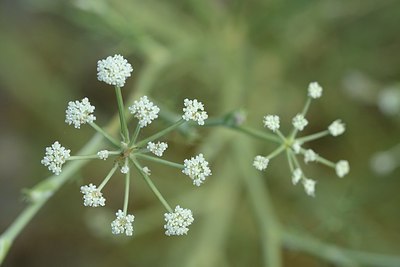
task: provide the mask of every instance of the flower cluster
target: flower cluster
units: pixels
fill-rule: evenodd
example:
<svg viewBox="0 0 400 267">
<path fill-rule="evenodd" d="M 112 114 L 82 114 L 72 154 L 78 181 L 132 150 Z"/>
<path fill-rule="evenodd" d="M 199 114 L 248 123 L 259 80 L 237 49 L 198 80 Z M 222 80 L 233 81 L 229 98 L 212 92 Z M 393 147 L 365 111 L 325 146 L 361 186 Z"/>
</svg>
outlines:
<svg viewBox="0 0 400 267">
<path fill-rule="evenodd" d="M 96 118 L 93 113 L 95 109 L 90 103 L 88 98 L 69 102 L 66 111 L 66 123 L 78 129 L 84 124 L 88 124 L 107 139 L 111 144 L 115 146 L 114 150 L 110 149 L 103 149 L 92 155 L 84 155 L 70 156 L 70 151 L 56 142 L 50 147 L 46 147 L 46 153 L 41 163 L 58 176 L 62 172 L 62 165 L 68 160 L 84 160 L 93 159 L 106 160 L 112 156 L 114 165 L 99 186 L 90 183 L 79 188 L 83 196 L 83 206 L 96 207 L 105 206 L 106 199 L 103 195 L 102 190 L 118 169 L 125 178 L 125 192 L 123 208 L 116 211 L 116 219 L 111 222 L 111 229 L 113 234 L 125 234 L 129 236 L 133 236 L 133 224 L 135 217 L 128 213 L 130 179 L 132 172 L 136 170 L 145 180 L 168 212 L 165 216 L 165 235 L 182 235 L 188 233 L 188 228 L 194 221 L 191 210 L 176 206 L 174 212 L 150 178 L 151 170 L 147 167 L 142 167 L 141 160 L 147 160 L 173 167 L 178 168 L 192 179 L 194 185 L 200 186 L 212 173 L 202 153 L 190 159 L 185 159 L 183 164 L 169 161 L 161 158 L 168 147 L 168 143 L 157 141 L 162 137 L 189 120 L 196 121 L 199 125 L 203 125 L 208 116 L 202 103 L 196 99 L 190 100 L 185 98 L 182 119 L 155 134 L 141 140 L 137 140 L 141 129 L 149 125 L 157 118 L 160 110 L 147 96 L 143 96 L 129 107 L 131 115 L 138 120 L 134 133 L 130 135 L 125 116 L 125 110 L 121 90 L 133 70 L 131 65 L 121 55 L 114 55 L 98 61 L 97 66 L 97 79 L 110 85 L 114 85 L 116 94 L 121 127 L 121 134 L 122 140 L 118 140 L 95 123 Z"/>
<path fill-rule="evenodd" d="M 87 97 L 86 97 L 79 101 L 70 101 L 67 108 L 66 113 L 66 117 L 65 122 L 69 124 L 69 125 L 73 124 L 75 128 L 79 129 L 81 125 L 87 123 L 91 123 L 96 120 L 96 118 L 92 113 L 94 112 L 95 108 L 95 107 L 91 105 Z"/>
<path fill-rule="evenodd" d="M 191 209 L 185 209 L 181 208 L 178 204 L 178 206 L 176 206 L 174 212 L 166 213 L 164 214 L 166 223 L 164 226 L 165 230 L 166 229 L 165 233 L 167 236 L 176 235 L 186 235 L 189 229 L 188 228 L 193 222 L 194 220 Z"/>
<path fill-rule="evenodd" d="M 51 147 L 47 147 L 46 149 L 45 156 L 42 160 L 41 163 L 45 166 L 56 175 L 60 174 L 62 170 L 62 166 L 70 157 L 70 150 L 62 146 L 61 145 L 58 141 L 54 142 Z"/>
<path fill-rule="evenodd" d="M 187 175 L 193 180 L 193 184 L 197 186 L 199 186 L 205 181 L 206 177 L 211 175 L 212 174 L 207 162 L 204 157 L 203 154 L 200 154 L 195 157 L 193 157 L 189 160 L 185 159 L 184 162 L 184 168 L 182 172 Z"/>
<path fill-rule="evenodd" d="M 280 146 L 273 152 L 266 156 L 259 155 L 254 158 L 253 165 L 256 169 L 262 171 L 266 169 L 270 160 L 285 151 L 289 162 L 290 169 L 292 173 L 292 183 L 295 185 L 302 182 L 305 191 L 308 195 L 313 196 L 315 195 L 315 191 L 316 181 L 305 176 L 303 171 L 297 158 L 298 154 L 304 156 L 304 163 L 317 162 L 332 168 L 336 171 L 337 176 L 341 178 L 348 174 L 350 169 L 349 163 L 345 160 L 341 160 L 336 163 L 330 161 L 320 156 L 313 149 L 306 149 L 302 147 L 305 143 L 330 135 L 335 137 L 345 133 L 345 124 L 340 120 L 336 120 L 327 127 L 327 129 L 317 133 L 302 137 L 296 137 L 298 131 L 302 131 L 309 123 L 305 117 L 312 100 L 322 97 L 323 88 L 316 82 L 309 83 L 308 92 L 308 98 L 302 113 L 297 114 L 292 120 L 293 130 L 286 138 L 280 131 L 280 118 L 276 115 L 265 115 L 263 122 L 265 127 L 266 127 L 277 135 L 276 139 Z M 268 136 L 270 140 L 274 136 Z"/>
<path fill-rule="evenodd" d="M 97 64 L 97 77 L 99 81 L 102 81 L 110 85 L 118 86 L 119 87 L 123 87 L 127 78 L 131 76 L 133 69 L 130 63 L 120 55 L 116 54 L 116 55 L 105 58 L 107 59 L 99 60 Z"/>
</svg>

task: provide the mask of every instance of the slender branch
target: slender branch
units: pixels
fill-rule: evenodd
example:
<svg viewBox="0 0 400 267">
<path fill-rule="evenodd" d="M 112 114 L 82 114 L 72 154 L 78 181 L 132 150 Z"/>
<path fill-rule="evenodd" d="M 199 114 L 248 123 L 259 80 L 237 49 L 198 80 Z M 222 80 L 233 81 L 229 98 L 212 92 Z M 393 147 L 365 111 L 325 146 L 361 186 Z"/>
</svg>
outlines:
<svg viewBox="0 0 400 267">
<path fill-rule="evenodd" d="M 100 185 L 99 184 L 98 190 L 101 191 L 108 182 L 115 172 L 118 167 L 118 163 L 115 163 L 113 167 L 107 175 L 106 177 Z"/>
<path fill-rule="evenodd" d="M 106 132 L 100 127 L 96 124 L 97 123 L 92 122 L 88 124 L 92 125 L 90 126 L 93 128 L 98 132 L 101 134 L 108 140 L 113 144 L 118 147 L 120 146 L 120 142 L 115 139 L 110 135 Z"/>
<path fill-rule="evenodd" d="M 162 159 L 163 158 L 154 157 L 149 155 L 143 154 L 135 154 L 136 157 L 145 159 L 151 161 L 163 164 L 168 166 L 177 168 L 182 169 L 184 168 L 184 165 L 182 164 L 177 163 Z"/>
<path fill-rule="evenodd" d="M 140 147 L 148 143 L 149 142 L 153 141 L 165 135 L 173 130 L 178 127 L 186 121 L 184 119 L 180 119 L 180 120 L 163 130 L 141 141 L 136 144 L 137 147 Z"/>
<path fill-rule="evenodd" d="M 120 121 L 121 132 L 125 142 L 128 143 L 129 143 L 129 134 L 126 120 L 125 116 L 125 112 L 123 100 L 121 90 L 121 88 L 117 86 L 115 86 L 115 91 L 117 100 L 118 108 L 119 115 Z"/>
<path fill-rule="evenodd" d="M 275 135 L 268 133 L 252 129 L 253 128 L 250 128 L 242 126 L 235 126 L 231 127 L 228 128 L 230 128 L 238 131 L 249 135 L 260 139 L 276 142 L 277 143 L 281 143 L 281 140 Z"/>
<path fill-rule="evenodd" d="M 173 211 L 171 207 L 162 195 L 150 178 L 143 170 L 143 169 L 139 163 L 138 164 L 137 160 L 132 157 L 130 157 L 130 159 L 133 163 L 148 185 L 153 192 L 163 205 L 166 209 L 168 212 L 172 213 Z"/>
<path fill-rule="evenodd" d="M 301 143 L 304 143 L 318 139 L 325 136 L 329 135 L 329 131 L 327 130 L 325 130 L 323 131 L 306 136 L 298 138 L 294 141 L 297 141 Z"/>
</svg>

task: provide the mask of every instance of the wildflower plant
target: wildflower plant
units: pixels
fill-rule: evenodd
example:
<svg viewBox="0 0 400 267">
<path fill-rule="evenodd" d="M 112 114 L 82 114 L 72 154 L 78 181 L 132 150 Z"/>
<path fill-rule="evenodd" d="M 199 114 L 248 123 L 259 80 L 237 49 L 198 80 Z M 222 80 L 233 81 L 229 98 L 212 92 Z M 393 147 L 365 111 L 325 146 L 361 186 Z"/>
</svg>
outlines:
<svg viewBox="0 0 400 267">
<path fill-rule="evenodd" d="M 62 146 L 58 141 L 46 148 L 45 155 L 41 163 L 56 175 L 62 173 L 62 167 L 67 161 L 95 159 L 113 161 L 112 167 L 101 183 L 97 185 L 91 183 L 81 186 L 80 190 L 83 195 L 83 205 L 90 207 L 100 207 L 106 205 L 106 199 L 102 191 L 118 170 L 125 176 L 125 190 L 123 204 L 123 208 L 117 211 L 115 220 L 111 222 L 111 233 L 116 234 L 124 234 L 131 237 L 134 232 L 133 223 L 136 217 L 128 212 L 130 182 L 134 172 L 142 176 L 150 188 L 166 209 L 165 218 L 165 235 L 186 235 L 194 219 L 191 210 L 182 208 L 178 205 L 173 210 L 156 186 L 150 177 L 151 170 L 142 164 L 142 161 L 152 161 L 179 169 L 191 179 L 194 185 L 199 186 L 212 174 L 207 162 L 202 154 L 184 160 L 182 164 L 169 161 L 161 158 L 169 145 L 165 142 L 159 141 L 159 139 L 188 121 L 194 121 L 199 125 L 203 125 L 208 116 L 202 103 L 195 99 L 191 100 L 185 99 L 183 105 L 183 114 L 181 119 L 164 129 L 148 137 L 140 138 L 141 129 L 149 126 L 158 116 L 160 110 L 147 96 L 143 96 L 129 107 L 130 114 L 138 121 L 132 135 L 125 116 L 125 109 L 121 89 L 125 84 L 127 78 L 131 76 L 133 69 L 129 62 L 120 55 L 116 55 L 97 62 L 97 76 L 98 80 L 114 86 L 116 95 L 120 124 L 121 140 L 116 139 L 95 123 L 96 118 L 94 114 L 95 108 L 86 97 L 81 100 L 72 101 L 68 103 L 65 122 L 79 129 L 85 124 L 89 125 L 107 139 L 114 148 L 103 149 L 92 155 L 70 155 L 70 150 Z"/>
<path fill-rule="evenodd" d="M 321 86 L 316 82 L 311 82 L 308 87 L 308 97 L 303 110 L 292 119 L 292 129 L 289 135 L 285 136 L 280 130 L 280 120 L 279 116 L 269 114 L 265 116 L 263 120 L 264 126 L 275 134 L 261 133 L 255 133 L 249 130 L 245 130 L 249 133 L 268 140 L 273 140 L 281 145 L 268 155 L 258 155 L 254 158 L 253 165 L 257 170 L 262 171 L 266 170 L 271 160 L 285 151 L 292 176 L 292 183 L 295 185 L 301 182 L 307 195 L 311 196 L 315 196 L 316 181 L 306 176 L 302 169 L 302 167 L 298 158 L 302 156 L 305 164 L 317 162 L 327 166 L 335 170 L 337 176 L 341 178 L 348 174 L 350 167 L 348 161 L 344 160 L 340 160 L 336 163 L 326 159 L 318 154 L 310 148 L 306 148 L 306 144 L 310 142 L 321 138 L 330 135 L 334 137 L 341 135 L 345 132 L 345 124 L 340 120 L 336 120 L 329 125 L 326 130 L 306 136 L 298 137 L 298 133 L 304 130 L 309 123 L 306 118 L 311 102 L 321 97 L 323 90 Z"/>
</svg>

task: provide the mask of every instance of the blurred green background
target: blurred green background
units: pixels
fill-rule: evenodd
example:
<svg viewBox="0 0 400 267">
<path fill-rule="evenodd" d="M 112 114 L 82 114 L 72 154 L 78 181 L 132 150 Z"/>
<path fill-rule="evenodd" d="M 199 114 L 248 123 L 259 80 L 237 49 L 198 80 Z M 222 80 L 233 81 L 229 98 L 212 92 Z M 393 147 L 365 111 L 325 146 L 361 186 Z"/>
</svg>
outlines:
<svg viewBox="0 0 400 267">
<path fill-rule="evenodd" d="M 93 131 L 88 127 L 77 130 L 64 124 L 65 109 L 68 101 L 88 97 L 95 106 L 98 125 L 106 125 L 117 111 L 113 89 L 96 80 L 96 61 L 119 52 L 125 56 L 135 69 L 123 90 L 124 96 L 146 92 L 165 110 L 180 113 L 183 98 L 196 98 L 203 102 L 210 116 L 217 117 L 241 108 L 247 112 L 246 125 L 262 130 L 262 116 L 268 113 L 280 114 L 283 132 L 289 132 L 291 119 L 303 107 L 308 82 L 316 80 L 324 87 L 324 96 L 312 104 L 308 117 L 310 123 L 303 134 L 309 134 L 326 128 L 333 120 L 340 118 L 347 124 L 347 132 L 338 138 L 328 137 L 310 144 L 315 151 L 333 161 L 348 159 L 351 165 L 351 173 L 343 179 L 337 178 L 333 170 L 311 163 L 304 168 L 307 174 L 318 181 L 315 199 L 308 197 L 300 186 L 293 187 L 285 156 L 274 159 L 262 177 L 250 166 L 256 154 L 268 154 L 276 146 L 224 128 L 202 128 L 196 131 L 196 136 L 173 133 L 168 136 L 169 147 L 165 157 L 179 162 L 201 151 L 209 159 L 214 173 L 201 188 L 194 188 L 186 176 L 164 166 L 150 165 L 153 179 L 170 203 L 192 209 L 196 219 L 187 236 L 169 238 L 163 234 L 163 208 L 139 176 L 133 179 L 130 209 L 135 216 L 135 237 L 111 236 L 109 224 L 123 201 L 123 176 L 116 176 L 106 188 L 107 207 L 96 209 L 83 208 L 79 185 L 102 181 L 112 162 L 90 162 L 47 203 L 18 238 L 5 261 L 5 266 L 272 266 L 271 257 L 281 254 L 282 266 L 367 266 L 362 263 L 345 261 L 356 254 L 342 254 L 341 248 L 390 255 L 400 255 L 399 169 L 379 177 L 369 167 L 373 153 L 395 146 L 399 141 L 399 116 L 384 116 L 375 103 L 380 90 L 399 81 L 400 67 L 400 0 L 267 1 L 191 0 L 184 1 L 92 0 L 52 1 L 48 0 L 1 0 L 0 5 L 0 169 L 0 231 L 5 230 L 25 206 L 21 190 L 31 187 L 48 176 L 49 172 L 40 163 L 45 147 L 58 140 L 74 153 L 92 137 Z M 146 131 L 150 133 L 166 125 L 160 120 Z M 297 242 L 295 237 L 305 238 Z"/>
</svg>

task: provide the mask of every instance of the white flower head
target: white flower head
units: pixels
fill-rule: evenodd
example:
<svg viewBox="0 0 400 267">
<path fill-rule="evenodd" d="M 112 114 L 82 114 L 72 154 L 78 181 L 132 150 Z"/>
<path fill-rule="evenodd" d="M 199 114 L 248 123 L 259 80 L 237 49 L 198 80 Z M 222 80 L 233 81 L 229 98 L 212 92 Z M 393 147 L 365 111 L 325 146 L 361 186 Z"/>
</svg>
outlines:
<svg viewBox="0 0 400 267">
<path fill-rule="evenodd" d="M 129 171 L 129 167 L 127 165 L 123 165 L 125 166 L 121 167 L 120 171 L 122 172 L 120 173 L 127 174 Z"/>
<path fill-rule="evenodd" d="M 294 150 L 295 154 L 299 154 L 301 150 L 301 143 L 297 141 L 295 141 L 292 145 L 292 147 L 291 145 L 293 152 Z"/>
<path fill-rule="evenodd" d="M 91 123 L 96 120 L 96 118 L 92 113 L 94 112 L 95 108 L 95 107 L 90 104 L 89 100 L 85 97 L 81 101 L 75 100 L 77 101 L 70 101 L 67 108 L 66 113 L 66 117 L 65 122 L 69 124 L 69 125 L 73 124 L 75 128 L 79 129 L 82 124 Z"/>
<path fill-rule="evenodd" d="M 158 143 L 149 142 L 147 146 L 147 149 L 154 154 L 159 157 L 161 157 L 166 149 L 168 148 L 168 144 L 164 142 L 156 142 Z"/>
<path fill-rule="evenodd" d="M 147 96 L 144 96 L 139 99 L 139 101 L 134 101 L 133 105 L 129 107 L 130 112 L 134 115 L 134 117 L 138 119 L 139 121 L 139 126 L 142 128 L 152 123 L 152 121 L 158 118 L 158 114 L 160 110 L 158 106 L 154 105 L 154 103 L 150 101 L 149 101 Z"/>
<path fill-rule="evenodd" d="M 337 176 L 341 178 L 348 174 L 350 170 L 349 162 L 345 160 L 341 160 L 336 164 L 335 168 Z"/>
<path fill-rule="evenodd" d="M 99 81 L 102 81 L 110 85 L 118 86 L 119 87 L 123 87 L 127 78 L 131 76 L 133 69 L 130 63 L 120 55 L 117 54 L 113 56 L 109 56 L 105 59 L 97 61 L 97 77 Z"/>
<path fill-rule="evenodd" d="M 328 129 L 329 133 L 333 136 L 338 136 L 344 133 L 345 131 L 345 124 L 339 119 L 340 120 L 336 120 L 329 125 Z"/>
<path fill-rule="evenodd" d="M 293 171 L 292 176 L 292 181 L 293 185 L 296 185 L 301 179 L 303 175 L 303 174 L 300 168 L 297 168 Z"/>
<path fill-rule="evenodd" d="M 307 195 L 314 197 L 315 195 L 315 189 L 316 181 L 314 180 L 305 178 L 304 180 L 303 178 L 303 186 L 305 191 Z"/>
<path fill-rule="evenodd" d="M 305 163 L 312 162 L 316 161 L 318 157 L 318 153 L 317 155 L 312 149 L 309 149 L 305 151 L 304 156 L 304 161 Z"/>
<path fill-rule="evenodd" d="M 320 98 L 322 96 L 322 92 L 323 90 L 321 86 L 316 82 L 311 82 L 308 87 L 308 96 L 314 99 Z"/>
<path fill-rule="evenodd" d="M 269 162 L 269 159 L 265 157 L 258 155 L 254 158 L 253 165 L 256 169 L 261 171 L 265 170 L 268 166 Z"/>
<path fill-rule="evenodd" d="M 98 207 L 99 206 L 105 206 L 105 202 L 106 200 L 103 196 L 102 191 L 98 190 L 96 186 L 91 183 L 88 185 L 81 186 L 80 191 L 84 194 L 83 198 L 84 202 L 84 206 Z"/>
<path fill-rule="evenodd" d="M 186 235 L 189 230 L 188 226 L 190 226 L 193 222 L 194 220 L 191 209 L 185 209 L 181 208 L 179 205 L 175 207 L 175 211 L 170 213 L 165 213 L 164 215 L 166 223 L 163 228 L 166 229 L 165 233 L 167 236 L 176 235 Z"/>
<path fill-rule="evenodd" d="M 132 224 L 134 220 L 134 215 L 130 215 L 130 214 L 125 215 L 123 211 L 122 210 L 118 210 L 116 214 L 117 218 L 111 223 L 112 233 L 115 234 L 121 234 L 125 233 L 128 237 L 133 235 L 133 226 Z"/>
<path fill-rule="evenodd" d="M 187 121 L 191 120 L 195 121 L 200 125 L 204 125 L 204 121 L 208 118 L 208 114 L 204 110 L 204 105 L 196 99 L 190 100 L 185 98 L 184 102 L 184 106 L 183 110 L 184 114 L 182 116 L 183 119 Z"/>
<path fill-rule="evenodd" d="M 302 114 L 298 114 L 293 118 L 292 123 L 293 125 L 297 130 L 302 131 L 308 124 L 308 122 Z"/>
<path fill-rule="evenodd" d="M 98 152 L 97 155 L 99 158 L 99 159 L 106 160 L 109 156 L 109 151 L 107 150 L 102 150 Z"/>
<path fill-rule="evenodd" d="M 193 184 L 197 186 L 199 186 L 205 181 L 206 177 L 212 175 L 210 168 L 208 166 L 209 163 L 205 160 L 203 154 L 200 154 L 195 157 L 192 157 L 190 160 L 186 159 L 184 161 L 184 168 L 182 172 L 187 175 L 193 180 Z"/>
<path fill-rule="evenodd" d="M 264 126 L 267 127 L 274 132 L 280 128 L 280 120 L 279 116 L 275 115 L 265 115 L 264 118 L 263 123 L 264 121 Z"/>
<path fill-rule="evenodd" d="M 62 170 L 62 166 L 70 156 L 70 150 L 62 146 L 61 145 L 58 141 L 54 142 L 51 147 L 46 147 L 46 151 L 45 156 L 40 162 L 56 175 L 60 174 Z"/>
<path fill-rule="evenodd" d="M 151 174 L 151 170 L 146 166 L 142 168 L 143 172 L 147 175 L 150 176 Z"/>
</svg>

